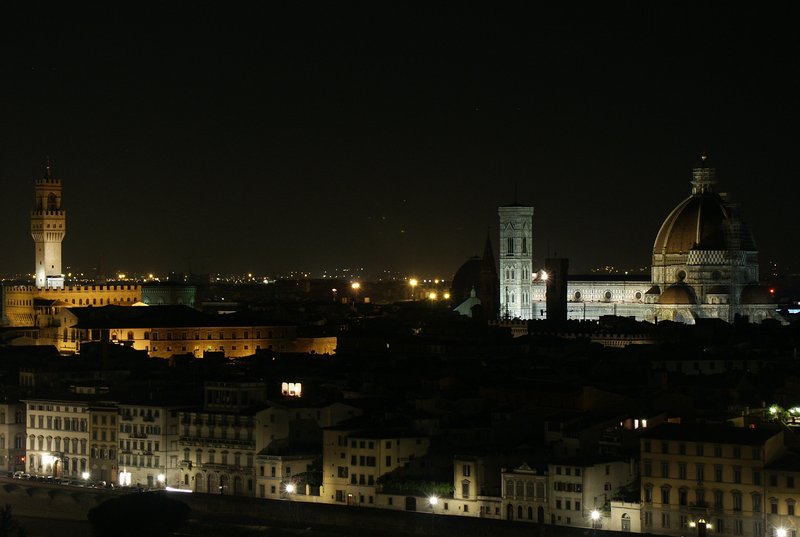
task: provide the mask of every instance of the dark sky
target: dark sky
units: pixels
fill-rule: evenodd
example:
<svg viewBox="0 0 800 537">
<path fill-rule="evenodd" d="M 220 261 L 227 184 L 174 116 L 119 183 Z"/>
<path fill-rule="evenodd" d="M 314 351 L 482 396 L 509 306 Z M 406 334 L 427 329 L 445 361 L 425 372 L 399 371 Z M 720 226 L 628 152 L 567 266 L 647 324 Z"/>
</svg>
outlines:
<svg viewBox="0 0 800 537">
<path fill-rule="evenodd" d="M 88 271 L 101 260 L 106 271 L 184 271 L 270 273 L 361 266 L 372 272 L 389 269 L 450 278 L 462 261 L 481 251 L 487 228 L 497 242 L 497 206 L 517 200 L 534 205 L 534 243 L 537 265 L 549 254 L 568 257 L 575 272 L 606 264 L 626 268 L 648 265 L 654 236 L 670 209 L 690 193 L 691 168 L 705 150 L 718 169 L 719 187 L 741 203 L 763 256 L 796 270 L 800 265 L 795 223 L 798 102 L 796 9 L 786 2 L 741 6 L 720 2 L 617 2 L 540 7 L 536 4 L 454 3 L 455 7 L 408 3 L 266 2 L 260 7 L 231 4 L 216 8 L 136 4 L 66 12 L 37 10 L 0 17 L 0 215 L 0 274 L 30 271 L 34 261 L 28 214 L 33 202 L 33 184 L 48 154 L 63 184 L 69 229 L 64 244 L 64 264 Z"/>
</svg>

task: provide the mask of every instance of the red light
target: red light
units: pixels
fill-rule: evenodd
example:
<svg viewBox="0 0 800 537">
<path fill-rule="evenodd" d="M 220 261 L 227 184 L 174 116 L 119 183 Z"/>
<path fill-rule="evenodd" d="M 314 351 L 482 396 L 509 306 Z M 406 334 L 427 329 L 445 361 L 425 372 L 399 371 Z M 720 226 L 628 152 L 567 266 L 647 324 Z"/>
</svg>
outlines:
<svg viewBox="0 0 800 537">
<path fill-rule="evenodd" d="M 773 295 L 775 294 L 775 288 L 770 288 L 769 291 L 770 294 Z"/>
</svg>

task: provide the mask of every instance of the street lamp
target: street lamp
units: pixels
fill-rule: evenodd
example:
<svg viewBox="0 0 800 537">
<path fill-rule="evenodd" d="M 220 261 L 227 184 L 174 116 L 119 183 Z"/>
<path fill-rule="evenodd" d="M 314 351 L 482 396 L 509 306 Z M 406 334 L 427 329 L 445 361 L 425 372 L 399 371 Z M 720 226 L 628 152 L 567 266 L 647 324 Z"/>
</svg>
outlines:
<svg viewBox="0 0 800 537">
<path fill-rule="evenodd" d="M 356 305 L 358 298 L 358 292 L 361 286 L 359 282 L 353 282 L 351 285 L 354 295 L 354 309 Z"/>
<path fill-rule="evenodd" d="M 409 281 L 409 285 L 411 286 L 412 300 L 415 300 L 415 289 L 418 284 L 418 280 L 415 278 L 411 278 Z"/>
<path fill-rule="evenodd" d="M 336 302 L 337 293 L 338 289 L 336 288 L 332 288 L 331 290 L 333 298 L 333 302 Z"/>
<path fill-rule="evenodd" d="M 787 531 L 785 528 L 781 527 L 776 529 L 776 537 L 786 537 L 787 535 Z"/>
<path fill-rule="evenodd" d="M 704 518 L 700 518 L 696 521 L 690 522 L 689 526 L 697 529 L 697 537 L 707 537 L 707 530 L 711 528 L 711 524 L 707 523 Z"/>
<path fill-rule="evenodd" d="M 159 486 L 163 488 L 165 486 L 166 478 L 165 474 L 161 473 L 162 474 L 158 474 L 156 479 L 157 479 Z"/>
<path fill-rule="evenodd" d="M 289 483 L 285 485 L 285 491 L 286 493 L 291 494 L 295 492 L 296 488 L 294 484 L 290 483 Z"/>
<path fill-rule="evenodd" d="M 590 517 L 592 521 L 592 525 L 593 529 L 596 529 L 600 527 L 600 520 L 601 516 L 600 512 L 596 509 L 595 509 L 590 512 Z"/>
</svg>

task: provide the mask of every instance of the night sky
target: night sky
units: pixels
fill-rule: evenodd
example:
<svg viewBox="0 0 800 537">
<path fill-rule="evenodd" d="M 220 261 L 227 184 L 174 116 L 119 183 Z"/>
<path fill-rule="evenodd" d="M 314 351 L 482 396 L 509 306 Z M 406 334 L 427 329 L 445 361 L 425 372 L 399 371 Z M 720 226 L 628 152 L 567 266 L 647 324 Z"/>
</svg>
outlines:
<svg viewBox="0 0 800 537">
<path fill-rule="evenodd" d="M 748 5 L 696 2 L 575 3 L 543 8 L 537 4 L 453 3 L 458 8 L 399 2 L 336 3 L 266 2 L 260 7 L 231 4 L 216 9 L 141 3 L 79 11 L 33 11 L 0 16 L 0 274 L 32 271 L 34 246 L 28 230 L 34 179 L 42 175 L 46 156 L 63 182 L 68 231 L 63 256 L 65 266 L 88 271 L 101 262 L 105 271 L 277 272 L 362 267 L 371 275 L 385 269 L 449 278 L 464 260 L 482 251 L 487 228 L 497 245 L 497 206 L 517 201 L 534 206 L 534 254 L 537 267 L 548 254 L 568 257 L 576 273 L 607 264 L 626 269 L 648 265 L 656 232 L 669 211 L 690 192 L 691 168 L 706 151 L 718 171 L 719 189 L 729 191 L 754 231 L 762 256 L 796 271 L 800 267 L 796 215 L 799 34 L 794 27 L 798 12 L 789 3 Z"/>
</svg>

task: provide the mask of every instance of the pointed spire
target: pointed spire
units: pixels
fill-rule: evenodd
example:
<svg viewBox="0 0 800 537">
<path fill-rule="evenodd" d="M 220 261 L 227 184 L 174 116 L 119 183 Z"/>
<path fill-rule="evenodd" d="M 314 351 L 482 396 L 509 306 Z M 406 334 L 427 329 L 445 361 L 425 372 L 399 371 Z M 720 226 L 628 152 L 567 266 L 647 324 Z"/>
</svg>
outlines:
<svg viewBox="0 0 800 537">
<path fill-rule="evenodd" d="M 496 274 L 496 270 L 492 245 L 491 240 L 491 229 L 487 226 L 487 231 L 484 250 L 482 260 L 482 272 L 485 272 L 489 274 Z"/>
</svg>

